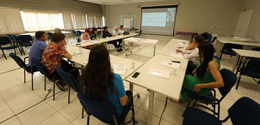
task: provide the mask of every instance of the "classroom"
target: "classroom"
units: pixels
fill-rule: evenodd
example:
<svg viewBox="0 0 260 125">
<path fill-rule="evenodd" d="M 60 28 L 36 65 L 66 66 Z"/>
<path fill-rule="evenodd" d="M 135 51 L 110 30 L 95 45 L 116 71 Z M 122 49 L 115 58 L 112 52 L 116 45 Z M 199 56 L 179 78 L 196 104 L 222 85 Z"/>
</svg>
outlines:
<svg viewBox="0 0 260 125">
<path fill-rule="evenodd" d="M 260 125 L 260 23 L 260 0 L 254 0 L 38 0 L 0 0 L 0 124 L 7 125 L 127 125 Z"/>
</svg>

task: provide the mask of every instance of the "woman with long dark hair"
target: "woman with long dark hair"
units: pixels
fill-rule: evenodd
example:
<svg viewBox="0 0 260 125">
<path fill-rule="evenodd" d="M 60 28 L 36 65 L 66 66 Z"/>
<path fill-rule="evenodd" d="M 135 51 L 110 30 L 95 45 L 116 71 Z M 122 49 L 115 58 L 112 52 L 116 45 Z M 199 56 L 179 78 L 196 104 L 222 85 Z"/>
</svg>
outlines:
<svg viewBox="0 0 260 125">
<path fill-rule="evenodd" d="M 211 92 L 212 91 L 208 89 L 219 88 L 224 87 L 224 85 L 222 77 L 219 71 L 220 69 L 220 60 L 218 60 L 215 58 L 214 57 L 214 48 L 212 44 L 208 42 L 203 42 L 198 46 L 200 59 L 200 65 L 192 72 L 195 73 L 195 76 L 187 75 L 186 74 L 184 80 L 183 84 L 183 88 L 181 92 L 182 98 L 182 102 L 184 103 L 188 101 L 188 99 L 187 95 L 190 90 L 199 94 L 204 94 L 209 95 Z"/>
<path fill-rule="evenodd" d="M 108 101 L 112 103 L 115 107 L 117 110 L 118 115 L 121 115 L 123 111 L 123 106 L 125 106 L 128 99 L 128 96 L 132 95 L 131 91 L 126 92 L 124 86 L 123 81 L 120 75 L 113 73 L 113 69 L 111 68 L 110 59 L 109 53 L 105 46 L 95 46 L 90 51 L 88 63 L 83 71 L 82 78 L 82 83 L 80 84 L 80 88 L 83 93 L 85 93 L 87 98 L 95 100 Z"/>
</svg>

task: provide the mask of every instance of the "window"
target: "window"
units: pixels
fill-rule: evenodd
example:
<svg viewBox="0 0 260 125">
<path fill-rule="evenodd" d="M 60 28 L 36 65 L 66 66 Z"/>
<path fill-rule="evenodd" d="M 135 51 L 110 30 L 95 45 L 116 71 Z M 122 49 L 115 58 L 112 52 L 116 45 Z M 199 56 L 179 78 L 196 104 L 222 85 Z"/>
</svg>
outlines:
<svg viewBox="0 0 260 125">
<path fill-rule="evenodd" d="M 87 20 L 88 26 L 89 28 L 96 27 L 102 27 L 103 23 L 102 25 L 103 20 L 102 22 L 102 16 L 100 15 L 87 15 Z"/>
<path fill-rule="evenodd" d="M 11 33 L 9 34 L 16 33 L 20 33 L 25 32 L 24 25 L 23 25 L 21 16 L 20 11 L 19 9 L 2 8 L 0 8 L 0 34 L 6 34 Z"/>
<path fill-rule="evenodd" d="M 66 29 L 80 29 L 84 28 L 84 30 L 87 26 L 85 25 L 87 24 L 86 22 L 86 18 L 85 14 L 78 14 L 66 13 L 62 13 L 63 17 L 64 27 Z"/>
<path fill-rule="evenodd" d="M 62 28 L 62 20 L 61 20 L 59 12 L 53 12 L 43 11 L 27 10 L 23 10 L 24 18 L 23 17 L 25 24 L 25 28 L 27 31 L 31 31 L 48 30 L 53 30 L 55 28 Z"/>
</svg>

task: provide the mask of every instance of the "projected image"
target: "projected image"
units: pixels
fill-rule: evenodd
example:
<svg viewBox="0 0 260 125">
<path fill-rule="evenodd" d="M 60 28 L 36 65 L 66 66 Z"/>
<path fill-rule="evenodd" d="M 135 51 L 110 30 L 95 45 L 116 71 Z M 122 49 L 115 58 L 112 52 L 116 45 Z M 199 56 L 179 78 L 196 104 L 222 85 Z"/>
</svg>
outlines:
<svg viewBox="0 0 260 125">
<path fill-rule="evenodd" d="M 143 33 L 155 34 L 172 35 L 173 35 L 174 31 L 175 17 L 177 10 L 177 6 L 172 6 L 174 7 L 152 7 L 142 8 L 142 16 L 141 25 L 141 29 Z"/>
<path fill-rule="evenodd" d="M 169 18 L 170 17 L 174 17 L 175 15 L 175 10 L 177 9 L 173 8 L 168 8 L 167 11 L 167 17 Z"/>
<path fill-rule="evenodd" d="M 174 18 L 167 18 L 167 22 L 174 22 Z"/>
</svg>

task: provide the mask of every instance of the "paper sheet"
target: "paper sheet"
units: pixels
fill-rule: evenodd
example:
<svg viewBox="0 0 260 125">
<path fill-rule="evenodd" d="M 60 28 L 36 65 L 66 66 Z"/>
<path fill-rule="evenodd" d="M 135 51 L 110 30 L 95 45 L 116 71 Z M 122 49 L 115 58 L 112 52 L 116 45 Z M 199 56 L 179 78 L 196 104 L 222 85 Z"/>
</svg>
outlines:
<svg viewBox="0 0 260 125">
<path fill-rule="evenodd" d="M 118 64 L 113 64 L 111 65 L 113 70 L 115 71 L 113 72 L 121 75 L 122 74 L 126 74 L 126 72 L 129 66 L 128 65 L 124 65 L 123 69 L 118 69 Z"/>
<path fill-rule="evenodd" d="M 158 69 L 152 68 L 150 68 L 150 70 L 148 72 L 149 75 L 151 75 L 163 78 L 168 79 L 170 78 L 170 71 Z"/>
<path fill-rule="evenodd" d="M 69 54 L 73 55 L 72 56 L 80 54 L 80 52 L 75 51 Z"/>
<path fill-rule="evenodd" d="M 175 57 L 180 58 L 184 58 L 182 54 L 183 53 L 174 52 L 169 55 Z"/>
<path fill-rule="evenodd" d="M 165 60 L 161 62 L 160 65 L 161 65 L 173 68 L 178 69 L 179 69 L 179 68 L 181 64 L 182 63 L 176 63 L 169 61 L 165 61 Z"/>
</svg>

